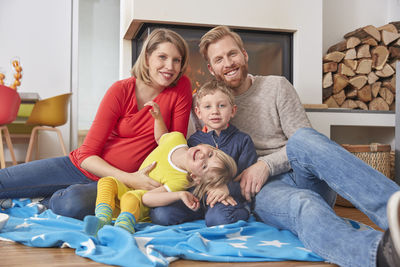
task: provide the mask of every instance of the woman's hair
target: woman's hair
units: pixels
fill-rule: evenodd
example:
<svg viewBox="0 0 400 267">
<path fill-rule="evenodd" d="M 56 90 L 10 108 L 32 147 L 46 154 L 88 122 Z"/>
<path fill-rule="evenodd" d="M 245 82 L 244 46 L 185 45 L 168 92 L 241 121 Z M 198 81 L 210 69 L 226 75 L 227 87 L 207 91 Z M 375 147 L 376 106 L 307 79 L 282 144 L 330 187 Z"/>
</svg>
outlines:
<svg viewBox="0 0 400 267">
<path fill-rule="evenodd" d="M 240 36 L 236 33 L 231 30 L 226 26 L 219 26 L 212 29 L 202 36 L 200 41 L 199 48 L 200 52 L 204 59 L 208 62 L 209 60 L 207 53 L 209 45 L 221 39 L 226 36 L 230 36 L 236 43 L 240 49 L 240 50 L 244 50 L 244 47 L 243 42 Z"/>
<path fill-rule="evenodd" d="M 140 53 L 131 71 L 132 75 L 141 80 L 147 84 L 151 83 L 150 75 L 149 73 L 148 58 L 158 47 L 161 43 L 169 42 L 175 45 L 179 52 L 182 58 L 181 63 L 181 69 L 179 74 L 176 79 L 172 82 L 172 86 L 176 85 L 177 82 L 185 72 L 188 64 L 188 57 L 189 55 L 188 46 L 186 42 L 180 35 L 173 31 L 168 29 L 160 28 L 152 31 L 148 36 L 145 41 L 142 48 Z"/>
<path fill-rule="evenodd" d="M 197 92 L 195 97 L 196 99 L 196 105 L 198 106 L 202 98 L 207 95 L 213 94 L 218 91 L 220 91 L 226 95 L 228 96 L 230 104 L 234 107 L 234 97 L 231 91 L 232 90 L 228 88 L 225 83 L 221 81 L 217 81 L 216 79 L 212 79 L 204 84 Z"/>
<path fill-rule="evenodd" d="M 189 186 L 190 187 L 195 187 L 193 193 L 193 194 L 201 200 L 204 196 L 207 191 L 213 188 L 215 188 L 226 184 L 234 178 L 237 172 L 237 167 L 236 163 L 233 158 L 228 155 L 222 151 L 214 147 L 211 146 L 215 154 L 216 158 L 220 160 L 221 164 L 219 167 L 213 167 L 208 170 L 205 177 L 202 177 L 199 184 L 196 184 L 193 180 Z"/>
</svg>

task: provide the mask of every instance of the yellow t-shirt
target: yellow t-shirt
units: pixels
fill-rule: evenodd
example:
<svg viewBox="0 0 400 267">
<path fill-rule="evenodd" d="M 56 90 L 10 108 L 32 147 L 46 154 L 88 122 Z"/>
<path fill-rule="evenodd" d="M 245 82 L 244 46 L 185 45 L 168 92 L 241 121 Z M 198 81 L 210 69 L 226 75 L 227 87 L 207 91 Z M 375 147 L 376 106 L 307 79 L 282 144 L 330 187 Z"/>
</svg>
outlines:
<svg viewBox="0 0 400 267">
<path fill-rule="evenodd" d="M 156 166 L 149 174 L 150 177 L 164 185 L 165 189 L 170 192 L 185 190 L 188 184 L 187 177 L 187 171 L 179 168 L 172 163 L 171 158 L 172 153 L 177 149 L 183 147 L 187 147 L 187 142 L 185 138 L 182 133 L 178 132 L 172 132 L 163 135 L 160 139 L 159 146 L 150 153 L 147 157 L 142 164 L 139 169 L 146 167 L 155 161 L 157 162 Z"/>
</svg>

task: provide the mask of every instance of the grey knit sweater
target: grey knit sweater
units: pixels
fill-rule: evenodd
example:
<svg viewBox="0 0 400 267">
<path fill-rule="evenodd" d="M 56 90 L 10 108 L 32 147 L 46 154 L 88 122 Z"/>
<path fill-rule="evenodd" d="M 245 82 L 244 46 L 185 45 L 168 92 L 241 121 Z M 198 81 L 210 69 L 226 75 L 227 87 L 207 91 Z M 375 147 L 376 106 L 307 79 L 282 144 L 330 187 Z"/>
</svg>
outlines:
<svg viewBox="0 0 400 267">
<path fill-rule="evenodd" d="M 290 167 L 286 153 L 286 145 L 288 138 L 294 134 L 297 129 L 311 126 L 304 109 L 294 88 L 286 78 L 279 76 L 251 76 L 252 82 L 251 87 L 244 93 L 235 97 L 235 101 L 238 108 L 236 115 L 230 122 L 242 131 L 250 135 L 254 143 L 259 159 L 265 162 L 269 167 L 271 176 L 289 171 Z"/>
</svg>

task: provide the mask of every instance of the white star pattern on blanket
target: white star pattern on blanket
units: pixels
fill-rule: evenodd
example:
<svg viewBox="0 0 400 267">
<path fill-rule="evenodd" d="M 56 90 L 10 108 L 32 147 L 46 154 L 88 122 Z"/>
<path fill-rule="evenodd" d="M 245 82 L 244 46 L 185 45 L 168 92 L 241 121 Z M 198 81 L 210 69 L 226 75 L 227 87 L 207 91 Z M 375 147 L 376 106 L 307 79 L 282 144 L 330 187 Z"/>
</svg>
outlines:
<svg viewBox="0 0 400 267">
<path fill-rule="evenodd" d="M 281 245 L 289 245 L 289 243 L 283 243 L 278 240 L 275 240 L 271 241 L 261 241 L 261 244 L 258 244 L 258 246 L 272 246 L 279 247 L 279 248 L 283 246 Z"/>
<path fill-rule="evenodd" d="M 230 245 L 236 248 L 243 248 L 247 249 L 248 247 L 244 245 L 247 243 L 229 243 Z"/>
<path fill-rule="evenodd" d="M 30 224 L 26 222 L 23 222 L 23 223 L 16 226 L 15 225 L 15 229 L 24 228 L 26 228 L 33 225 L 34 224 Z"/>
<path fill-rule="evenodd" d="M 247 241 L 247 239 L 253 237 L 253 236 L 240 235 L 243 230 L 243 228 L 239 228 L 241 229 L 237 232 L 230 234 L 226 234 L 226 236 L 228 239 L 229 240 L 236 240 Z"/>
<path fill-rule="evenodd" d="M 92 240 L 90 239 L 86 240 L 88 241 L 82 242 L 81 241 L 80 245 L 87 248 L 87 250 L 82 254 L 87 255 L 88 255 L 92 253 L 95 250 L 96 246 Z"/>
<path fill-rule="evenodd" d="M 39 238 L 43 240 L 45 240 L 45 234 L 43 234 L 39 235 L 33 236 L 31 240 L 33 241 Z"/>
</svg>

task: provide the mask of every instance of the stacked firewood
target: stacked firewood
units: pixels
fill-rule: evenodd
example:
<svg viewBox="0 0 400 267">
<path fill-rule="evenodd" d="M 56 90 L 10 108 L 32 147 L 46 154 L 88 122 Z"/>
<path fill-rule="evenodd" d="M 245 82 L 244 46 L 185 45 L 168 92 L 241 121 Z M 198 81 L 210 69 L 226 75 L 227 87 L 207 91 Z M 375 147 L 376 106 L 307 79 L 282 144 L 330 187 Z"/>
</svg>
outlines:
<svg viewBox="0 0 400 267">
<path fill-rule="evenodd" d="M 395 71 L 396 60 L 400 60 L 400 21 L 390 23 L 377 28 L 374 26 L 370 25 L 357 29 L 344 35 L 344 40 L 330 47 L 323 59 L 323 103 L 333 108 L 345 108 L 369 110 L 394 110 L 395 90 Z"/>
</svg>

